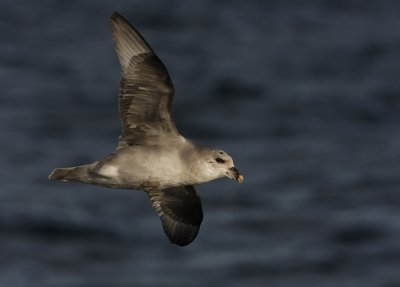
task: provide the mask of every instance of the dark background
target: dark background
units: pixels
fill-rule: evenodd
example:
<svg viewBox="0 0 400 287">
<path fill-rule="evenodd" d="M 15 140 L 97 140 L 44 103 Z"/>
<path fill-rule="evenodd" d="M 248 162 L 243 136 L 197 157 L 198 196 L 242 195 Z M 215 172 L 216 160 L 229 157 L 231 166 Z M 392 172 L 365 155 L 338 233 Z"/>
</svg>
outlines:
<svg viewBox="0 0 400 287">
<path fill-rule="evenodd" d="M 164 1 L 27 1 L 0 0 L 0 127 L 1 136 L 0 245 L 0 287 L 41 286 L 47 287 L 164 286 L 304 286 L 311 287 L 364 286 L 391 287 L 400 286 L 400 148 L 400 1 L 323 0 L 307 1 Z M 109 31 L 108 17 L 115 11 L 120 12 L 142 33 L 168 68 L 177 92 L 174 102 L 174 113 L 178 128 L 187 137 L 225 150 L 234 157 L 236 165 L 246 177 L 243 186 L 227 180 L 220 180 L 199 187 L 203 202 L 205 219 L 196 242 L 184 248 L 171 245 L 163 233 L 159 220 L 143 192 L 109 189 L 86 185 L 48 181 L 47 176 L 53 168 L 82 164 L 101 158 L 115 148 L 120 130 L 117 106 L 119 67 Z"/>
</svg>

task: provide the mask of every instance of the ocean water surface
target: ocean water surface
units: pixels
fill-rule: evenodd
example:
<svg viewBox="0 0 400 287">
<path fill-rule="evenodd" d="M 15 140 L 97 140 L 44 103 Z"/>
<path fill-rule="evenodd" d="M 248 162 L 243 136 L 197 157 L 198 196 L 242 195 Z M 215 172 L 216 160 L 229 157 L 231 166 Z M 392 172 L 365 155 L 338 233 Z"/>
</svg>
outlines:
<svg viewBox="0 0 400 287">
<path fill-rule="evenodd" d="M 0 127 L 2 143 L 0 154 L 2 161 L 0 199 L 0 286 L 9 287 L 196 286 L 242 286 L 389 287 L 400 286 L 400 127 L 400 3 L 396 1 L 210 1 L 52 1 L 2 0 L 0 4 Z M 198 187 L 202 197 L 205 218 L 197 239 L 185 249 L 172 245 L 164 235 L 158 218 L 143 192 L 102 188 L 88 185 L 47 181 L 47 175 L 56 167 L 79 165 L 99 159 L 115 148 L 120 131 L 117 102 L 120 73 L 109 30 L 108 17 L 115 11 L 120 12 L 141 32 L 168 68 L 176 90 L 173 109 L 178 128 L 184 136 L 225 150 L 233 155 L 236 165 L 246 178 L 243 185 L 221 179 Z"/>
</svg>

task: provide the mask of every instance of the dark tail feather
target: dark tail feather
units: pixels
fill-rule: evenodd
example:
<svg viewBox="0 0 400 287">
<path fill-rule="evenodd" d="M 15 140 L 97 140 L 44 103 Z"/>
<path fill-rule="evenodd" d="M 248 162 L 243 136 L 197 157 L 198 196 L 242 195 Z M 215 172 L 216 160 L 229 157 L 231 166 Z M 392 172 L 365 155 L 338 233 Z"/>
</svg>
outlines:
<svg viewBox="0 0 400 287">
<path fill-rule="evenodd" d="M 50 181 L 51 180 L 72 181 L 82 181 L 83 177 L 87 174 L 87 168 L 84 166 L 77 166 L 79 167 L 62 168 L 58 168 L 54 170 L 53 171 L 49 176 Z"/>
</svg>

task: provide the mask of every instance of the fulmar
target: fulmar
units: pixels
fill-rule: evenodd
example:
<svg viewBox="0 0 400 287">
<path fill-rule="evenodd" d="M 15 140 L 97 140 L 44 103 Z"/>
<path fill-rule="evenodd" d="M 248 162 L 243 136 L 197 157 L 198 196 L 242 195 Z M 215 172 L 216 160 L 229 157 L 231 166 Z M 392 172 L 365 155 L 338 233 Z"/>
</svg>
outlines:
<svg viewBox="0 0 400 287">
<path fill-rule="evenodd" d="M 198 234 L 203 215 L 200 197 L 193 186 L 219 178 L 228 177 L 242 183 L 243 177 L 235 167 L 232 158 L 224 151 L 194 142 L 180 135 L 174 123 L 171 113 L 171 105 L 174 92 L 174 88 L 166 68 L 146 41 L 121 15 L 115 12 L 109 19 L 116 52 L 122 69 L 122 78 L 119 91 L 119 108 L 122 130 L 118 145 L 115 151 L 101 160 L 75 167 L 57 168 L 49 175 L 49 179 L 87 183 L 111 188 L 144 190 L 160 218 L 164 231 L 171 242 L 180 246 L 184 246 L 192 242 Z"/>
</svg>

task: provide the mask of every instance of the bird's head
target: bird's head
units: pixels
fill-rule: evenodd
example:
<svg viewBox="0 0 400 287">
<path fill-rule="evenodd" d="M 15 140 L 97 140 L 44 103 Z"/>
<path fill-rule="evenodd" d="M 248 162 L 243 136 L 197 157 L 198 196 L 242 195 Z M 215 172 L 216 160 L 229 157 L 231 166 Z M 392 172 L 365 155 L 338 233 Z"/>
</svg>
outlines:
<svg viewBox="0 0 400 287">
<path fill-rule="evenodd" d="M 234 166 L 233 160 L 231 156 L 229 156 L 225 151 L 214 149 L 210 151 L 207 157 L 207 162 L 211 171 L 216 177 L 216 178 L 227 177 L 231 179 L 234 179 L 240 183 L 242 183 L 244 178 Z"/>
</svg>

